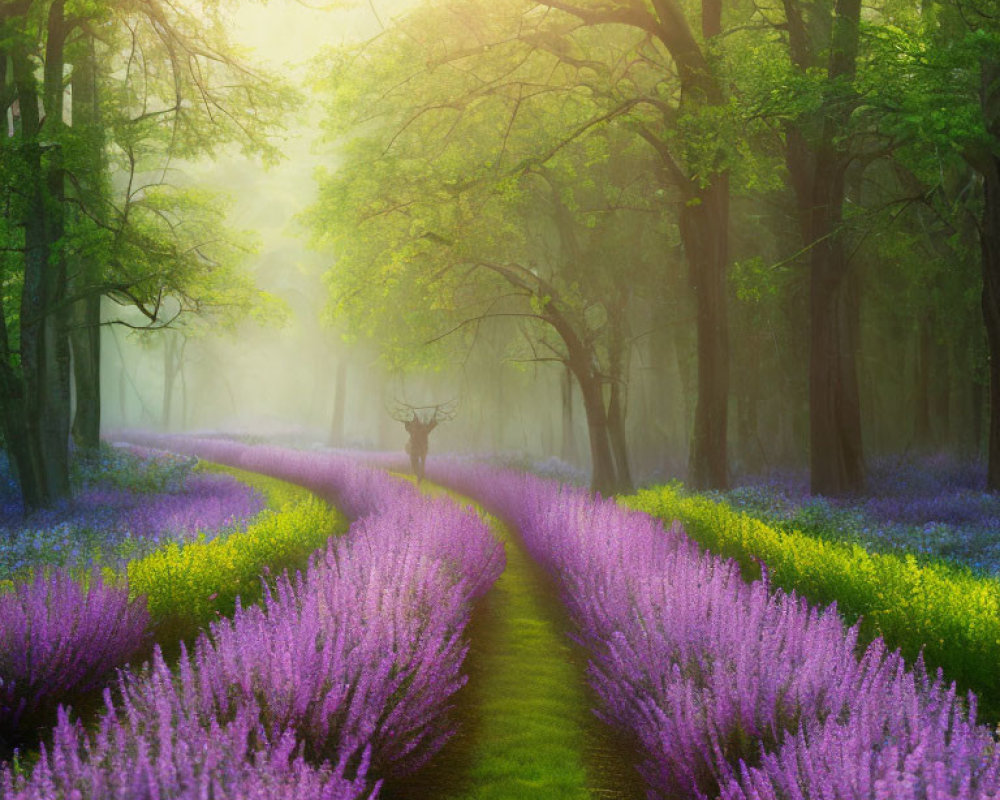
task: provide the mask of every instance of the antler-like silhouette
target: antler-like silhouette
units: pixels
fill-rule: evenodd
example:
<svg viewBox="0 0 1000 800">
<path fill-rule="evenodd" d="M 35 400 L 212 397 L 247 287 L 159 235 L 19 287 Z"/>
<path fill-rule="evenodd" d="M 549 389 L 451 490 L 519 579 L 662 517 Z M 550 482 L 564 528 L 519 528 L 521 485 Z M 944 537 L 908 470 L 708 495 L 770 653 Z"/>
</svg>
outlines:
<svg viewBox="0 0 1000 800">
<path fill-rule="evenodd" d="M 407 422 L 415 418 L 425 422 L 435 421 L 440 422 L 445 422 L 453 420 L 457 414 L 458 404 L 458 399 L 454 398 L 446 402 L 432 405 L 416 406 L 394 399 L 392 407 L 386 410 L 394 420 L 401 422 Z"/>
</svg>

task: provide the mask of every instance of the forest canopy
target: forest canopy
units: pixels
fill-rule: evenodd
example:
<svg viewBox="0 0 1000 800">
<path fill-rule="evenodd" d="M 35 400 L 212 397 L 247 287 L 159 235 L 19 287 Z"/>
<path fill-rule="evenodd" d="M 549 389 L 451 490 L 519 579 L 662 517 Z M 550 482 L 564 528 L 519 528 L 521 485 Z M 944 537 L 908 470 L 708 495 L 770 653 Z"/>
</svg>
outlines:
<svg viewBox="0 0 1000 800">
<path fill-rule="evenodd" d="M 250 270 L 255 236 L 233 225 L 224 200 L 183 173 L 236 152 L 270 165 L 294 152 L 289 127 L 309 131 L 308 109 L 321 108 L 315 197 L 303 186 L 285 187 L 274 208 L 296 217 L 315 248 L 334 334 L 312 333 L 362 355 L 337 357 L 333 439 L 343 436 L 347 368 L 377 354 L 380 368 L 397 377 L 459 370 L 496 377 L 498 399 L 480 398 L 480 417 L 504 420 L 514 393 L 488 364 L 493 359 L 542 376 L 556 397 L 537 422 L 549 450 L 589 468 L 594 490 L 613 494 L 682 458 L 693 489 L 726 488 L 735 475 L 807 460 L 814 493 L 839 496 L 863 490 L 869 457 L 890 452 L 943 449 L 988 456 L 987 487 L 1000 489 L 1000 86 L 1000 19 L 987 0 L 772 2 L 439 0 L 380 8 L 377 33 L 325 49 L 299 87 L 272 74 L 230 36 L 243 4 L 14 0 L 3 5 L 2 81 L 7 132 L 1 153 L 5 196 L 0 382 L 4 439 L 29 508 L 44 506 L 68 494 L 68 440 L 95 447 L 101 428 L 101 327 L 113 324 L 142 328 L 149 348 L 163 350 L 162 426 L 174 426 L 173 398 L 185 378 L 186 343 L 214 329 L 312 314 L 308 281 L 285 277 L 295 292 L 280 301 L 259 288 Z M 268 254 L 266 272 L 292 275 L 297 265 Z M 577 448 L 575 404 L 582 406 L 586 445 Z"/>
<path fill-rule="evenodd" d="M 484 323 L 507 319 L 503 330 L 536 360 L 561 362 L 579 385 L 587 418 L 595 488 L 608 493 L 630 485 L 624 420 L 635 348 L 652 348 L 672 315 L 694 319 L 689 479 L 695 488 L 724 488 L 731 468 L 731 442 L 745 465 L 759 462 L 760 428 L 780 426 L 805 414 L 813 491 L 829 495 L 857 491 L 864 486 L 864 443 L 928 446 L 947 441 L 975 448 L 982 434 L 985 384 L 990 384 L 989 486 L 1000 488 L 1000 280 L 997 175 L 1000 124 L 999 17 L 989 3 L 801 2 L 757 3 L 667 0 L 588 3 L 544 2 L 434 2 L 414 8 L 368 43 L 327 53 L 316 65 L 316 88 L 328 99 L 327 134 L 339 165 L 320 175 L 320 198 L 306 216 L 316 241 L 337 256 L 328 276 L 334 311 L 381 344 L 391 361 L 412 366 L 471 346 Z M 881 368 L 916 348 L 914 382 Z M 904 434 L 896 424 L 901 405 L 914 423 Z"/>
</svg>

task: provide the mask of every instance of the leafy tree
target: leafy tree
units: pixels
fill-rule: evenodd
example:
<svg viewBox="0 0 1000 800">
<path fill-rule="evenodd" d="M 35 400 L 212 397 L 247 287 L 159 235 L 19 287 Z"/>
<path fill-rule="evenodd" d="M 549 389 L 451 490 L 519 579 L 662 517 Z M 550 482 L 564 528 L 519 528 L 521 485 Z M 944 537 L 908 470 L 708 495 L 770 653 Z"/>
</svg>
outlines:
<svg viewBox="0 0 1000 800">
<path fill-rule="evenodd" d="M 158 2 L 107 6 L 75 0 L 54 0 L 48 3 L 11 2 L 3 6 L 0 63 L 11 66 L 12 87 L 3 105 L 15 118 L 15 133 L 4 142 L 5 229 L 9 270 L 23 276 L 17 316 L 5 307 L 0 362 L 4 434 L 29 511 L 68 494 L 67 442 L 70 423 L 70 338 L 75 342 L 80 441 L 91 446 L 99 425 L 99 337 L 101 294 L 137 305 L 151 321 L 160 322 L 164 297 L 172 295 L 194 307 L 209 301 L 200 293 L 210 285 L 228 286 L 234 273 L 232 238 L 222 235 L 214 203 L 190 189 L 171 186 L 173 161 L 208 154 L 228 142 L 238 141 L 248 150 L 274 156 L 268 138 L 288 97 L 242 63 L 222 37 L 217 4 L 204 8 L 202 17 L 176 4 Z M 70 67 L 73 118 L 67 113 L 65 68 Z"/>
<path fill-rule="evenodd" d="M 981 304 L 989 355 L 990 401 L 990 427 L 987 439 L 988 464 L 987 485 L 990 490 L 1000 490 L 1000 66 L 1000 21 L 993 3 L 976 0 L 950 0 L 922 4 L 918 13 L 896 11 L 873 38 L 881 52 L 878 91 L 872 93 L 871 103 L 881 115 L 883 129 L 901 143 L 896 156 L 910 183 L 924 188 L 928 206 L 952 230 L 947 237 L 936 236 L 934 246 L 939 258 L 962 257 L 962 225 L 955 222 L 955 211 L 973 214 L 978 237 L 982 284 Z M 971 186 L 972 196 L 961 188 L 962 203 L 955 202 L 955 176 L 960 187 Z M 962 181 L 960 176 L 971 171 L 976 177 L 974 181 Z"/>
<path fill-rule="evenodd" d="M 596 107 L 573 79 L 580 67 L 514 36 L 506 46 L 484 47 L 478 43 L 499 41 L 517 18 L 464 5 L 423 9 L 354 54 L 341 54 L 323 85 L 335 95 L 330 111 L 331 137 L 343 137 L 343 161 L 335 174 L 322 176 L 320 201 L 306 217 L 318 242 L 335 246 L 338 261 L 328 274 L 336 308 L 358 329 L 380 341 L 392 366 L 428 363 L 447 357 L 448 342 L 468 346 L 486 320 L 515 319 L 534 359 L 565 363 L 581 388 L 590 437 L 594 489 L 608 493 L 631 484 L 623 425 L 628 335 L 622 259 L 631 259 L 637 281 L 651 268 L 637 254 L 635 234 L 645 227 L 628 223 L 629 214 L 649 215 L 653 187 L 645 181 L 649 157 L 636 150 L 636 140 L 595 123 Z"/>
<path fill-rule="evenodd" d="M 723 4 L 718 0 L 702 0 L 695 12 L 676 0 L 620 0 L 599 4 L 575 3 L 564 0 L 541 0 L 541 5 L 558 11 L 592 33 L 607 36 L 609 31 L 628 31 L 637 37 L 634 53 L 616 63 L 625 67 L 621 76 L 610 70 L 605 84 L 613 88 L 609 95 L 621 97 L 616 113 L 629 112 L 635 132 L 652 147 L 660 161 L 660 177 L 680 199 L 678 225 L 696 301 L 698 387 L 689 471 L 690 483 L 696 488 L 725 488 L 728 484 L 729 331 L 727 313 L 726 271 L 729 263 L 730 171 L 737 154 L 732 135 L 730 100 L 720 74 L 719 52 L 723 41 Z M 564 29 L 560 47 L 566 52 L 575 28 L 558 19 L 549 32 Z"/>
</svg>

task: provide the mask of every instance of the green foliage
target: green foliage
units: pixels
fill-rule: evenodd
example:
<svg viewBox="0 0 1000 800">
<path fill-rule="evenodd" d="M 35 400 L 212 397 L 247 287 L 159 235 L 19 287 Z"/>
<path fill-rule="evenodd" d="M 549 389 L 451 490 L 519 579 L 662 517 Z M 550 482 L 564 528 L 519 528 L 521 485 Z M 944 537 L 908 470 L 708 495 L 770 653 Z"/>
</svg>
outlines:
<svg viewBox="0 0 1000 800">
<path fill-rule="evenodd" d="M 161 642 L 174 642 L 190 636 L 217 616 L 233 614 L 237 597 L 247 606 L 261 597 L 263 579 L 303 567 L 311 554 L 324 545 L 330 536 L 347 530 L 345 518 L 306 490 L 271 478 L 228 468 L 212 467 L 235 476 L 266 494 L 270 506 L 243 531 L 207 541 L 203 539 L 181 545 L 172 542 L 149 556 L 129 563 L 126 576 L 132 596 L 145 595 L 149 611 L 158 629 Z"/>
<path fill-rule="evenodd" d="M 622 500 L 627 505 L 667 521 L 680 520 L 689 535 L 711 552 L 737 560 L 747 579 L 760 578 L 762 561 L 772 584 L 821 604 L 836 603 L 839 611 L 850 621 L 859 620 L 864 640 L 882 636 L 890 648 L 898 648 L 912 661 L 921 651 L 930 668 L 942 667 L 946 679 L 956 681 L 960 689 L 976 691 L 984 718 L 1000 718 L 1000 686 L 996 666 L 1000 658 L 1000 582 L 976 576 L 971 571 L 937 561 L 920 565 L 913 555 L 869 553 L 859 545 L 836 542 L 832 537 L 812 536 L 795 530 L 781 531 L 747 515 L 733 511 L 728 505 L 697 496 L 685 496 L 679 485 L 644 490 Z"/>
<path fill-rule="evenodd" d="M 193 162 L 236 144 L 247 154 L 273 163 L 280 155 L 274 139 L 286 114 L 299 99 L 286 83 L 247 64 L 244 54 L 227 39 L 221 4 L 148 3 L 108 5 L 79 0 L 65 5 L 78 30 L 67 42 L 64 57 L 71 76 L 93 72 L 93 105 L 74 110 L 71 125 L 48 115 L 43 130 L 43 167 L 65 169 L 65 233 L 51 251 L 71 261 L 71 295 L 96 292 L 144 310 L 143 324 L 161 324 L 175 314 L 206 315 L 231 326 L 251 313 L 272 321 L 283 313 L 273 299 L 258 292 L 241 266 L 254 247 L 250 234 L 227 228 L 228 203 L 221 195 L 198 188 L 179 175 L 182 158 Z M 0 147 L 0 168 L 8 229 L 3 230 L 5 320 L 16 347 L 19 319 L 9 313 L 18 302 L 7 289 L 7 281 L 24 271 L 23 256 L 13 251 L 23 245 L 17 223 L 27 212 L 24 170 L 31 168 L 22 155 L 25 143 L 17 136 L 5 139 Z M 11 16 L 4 26 L 6 48 L 17 41 L 41 62 L 46 56 L 46 3 L 32 3 L 26 17 Z"/>
<path fill-rule="evenodd" d="M 379 342 L 385 359 L 398 368 L 438 364 L 471 345 L 480 327 L 505 317 L 514 336 L 524 335 L 531 348 L 560 353 L 565 347 L 540 320 L 554 298 L 584 340 L 599 339 L 606 314 L 593 312 L 619 287 L 623 267 L 629 269 L 637 289 L 660 263 L 664 230 L 647 146 L 625 129 L 603 121 L 617 98 L 616 59 L 640 38 L 624 29 L 601 35 L 585 30 L 571 36 L 537 18 L 527 30 L 519 8 L 490 5 L 476 0 L 456 0 L 444 6 L 428 4 L 387 30 L 378 40 L 353 51 L 333 51 L 316 63 L 316 85 L 328 98 L 327 139 L 338 144 L 338 169 L 319 173 L 320 199 L 303 217 L 316 245 L 336 254 L 336 265 L 327 275 L 333 317 L 345 320 L 351 331 Z M 565 58 L 571 51 L 593 60 L 593 73 L 584 74 Z M 652 73 L 639 62 L 630 78 L 653 91 Z"/>
</svg>

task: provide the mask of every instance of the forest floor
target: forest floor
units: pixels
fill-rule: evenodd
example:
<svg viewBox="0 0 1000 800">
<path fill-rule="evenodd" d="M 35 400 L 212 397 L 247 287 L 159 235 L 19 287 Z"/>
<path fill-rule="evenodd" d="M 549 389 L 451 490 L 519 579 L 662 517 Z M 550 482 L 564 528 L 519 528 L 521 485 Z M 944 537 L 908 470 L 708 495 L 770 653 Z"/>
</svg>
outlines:
<svg viewBox="0 0 1000 800">
<path fill-rule="evenodd" d="M 1000 496 L 985 492 L 985 465 L 980 461 L 958 458 L 947 453 L 875 458 L 869 466 L 866 489 L 863 495 L 834 499 L 810 495 L 808 472 L 775 470 L 766 475 L 741 477 L 739 485 L 727 492 L 705 493 L 776 527 L 795 530 L 833 540 L 857 543 L 870 552 L 912 552 L 919 560 L 938 559 L 969 568 L 982 575 L 1000 576 L 1000 543 L 996 534 L 1000 527 Z"/>
</svg>

